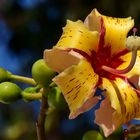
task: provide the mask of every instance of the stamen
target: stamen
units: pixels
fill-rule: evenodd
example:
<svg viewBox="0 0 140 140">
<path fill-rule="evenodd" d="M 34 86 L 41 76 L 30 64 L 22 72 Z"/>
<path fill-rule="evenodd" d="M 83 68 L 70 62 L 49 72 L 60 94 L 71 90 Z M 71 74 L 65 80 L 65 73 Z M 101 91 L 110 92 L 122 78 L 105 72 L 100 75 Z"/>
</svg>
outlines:
<svg viewBox="0 0 140 140">
<path fill-rule="evenodd" d="M 137 50 L 133 50 L 132 53 L 131 61 L 127 68 L 126 68 L 122 70 L 118 70 L 104 65 L 103 64 L 102 69 L 106 71 L 116 75 L 120 74 L 124 74 L 129 72 L 133 67 L 135 63 L 137 54 Z"/>
</svg>

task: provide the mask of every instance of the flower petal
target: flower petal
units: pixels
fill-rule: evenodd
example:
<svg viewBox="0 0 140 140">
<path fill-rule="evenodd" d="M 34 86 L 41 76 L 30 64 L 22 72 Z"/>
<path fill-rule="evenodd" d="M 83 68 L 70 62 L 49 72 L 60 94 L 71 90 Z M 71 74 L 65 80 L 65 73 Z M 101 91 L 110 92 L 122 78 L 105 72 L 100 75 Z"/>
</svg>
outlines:
<svg viewBox="0 0 140 140">
<path fill-rule="evenodd" d="M 112 108 L 109 100 L 108 99 L 107 97 L 105 100 L 103 100 L 99 109 L 95 111 L 95 123 L 97 124 L 103 129 L 105 137 L 109 136 L 113 131 L 116 131 L 114 130 L 119 127 L 116 125 L 118 125 L 114 120 L 114 116 L 113 114 L 115 113 L 113 108 Z M 119 115 L 115 117 L 118 118 L 119 121 Z"/>
<path fill-rule="evenodd" d="M 106 95 L 105 93 L 106 98 L 104 102 L 102 103 L 100 108 L 96 111 L 96 117 L 95 122 L 102 127 L 105 134 L 105 136 L 107 136 L 109 135 L 118 128 L 121 124 L 126 123 L 132 119 L 137 118 L 140 116 L 140 109 L 139 111 L 140 105 L 140 99 L 135 91 L 130 84 L 125 81 L 119 78 L 116 78 L 116 80 L 112 81 L 111 80 L 103 79 L 102 87 L 100 88 L 106 89 Z M 104 112 L 108 118 L 104 118 L 103 113 L 103 109 L 104 111 Z M 106 108 L 105 106 L 106 104 Z"/>
<path fill-rule="evenodd" d="M 63 29 L 63 33 L 60 39 L 56 45 L 56 47 L 67 48 L 75 48 L 83 51 L 90 55 L 92 50 L 97 50 L 99 36 L 97 31 L 92 32 L 87 29 L 82 21 L 79 20 L 75 22 L 69 21 L 67 21 L 67 23 L 65 27 Z"/>
<path fill-rule="evenodd" d="M 72 119 L 79 115 L 81 113 L 89 109 L 95 104 L 96 104 L 98 100 L 97 98 L 93 98 L 96 88 L 96 87 L 98 83 L 99 77 L 98 75 L 94 73 L 92 66 L 85 60 L 81 60 L 78 65 L 74 65 L 69 68 L 68 68 L 53 79 L 53 80 L 60 88 L 67 102 L 70 109 L 70 114 L 69 118 Z"/>
<path fill-rule="evenodd" d="M 47 65 L 55 71 L 59 73 L 60 72 L 69 67 L 72 65 L 74 65 L 78 64 L 81 59 L 83 58 L 80 54 L 75 52 L 76 51 L 70 50 L 72 51 L 67 51 L 60 48 L 54 48 L 52 49 L 46 49 L 44 52 L 44 59 Z"/>
<path fill-rule="evenodd" d="M 130 29 L 134 26 L 134 21 L 130 18 L 132 17 L 124 18 L 115 18 L 102 15 L 95 9 L 93 9 L 93 10 L 87 17 L 84 23 L 86 24 L 86 25 L 91 31 L 96 30 L 100 31 L 101 29 L 102 23 L 100 19 L 100 25 L 99 22 L 99 18 L 100 16 L 103 20 L 103 22 L 105 29 L 105 46 L 110 46 L 111 48 L 111 53 L 114 54 L 115 54 L 121 50 L 125 49 L 126 37 Z"/>
<path fill-rule="evenodd" d="M 95 123 L 99 125 L 103 130 L 106 137 L 112 133 L 116 129 L 120 126 L 122 121 L 121 114 L 121 107 L 119 99 L 117 95 L 117 91 L 116 91 L 112 82 L 112 81 L 109 80 L 105 78 L 102 79 L 102 84 L 100 88 L 104 90 L 105 90 L 105 94 L 104 95 L 106 98 L 103 100 L 99 109 L 95 111 Z"/>
<path fill-rule="evenodd" d="M 97 9 L 93 9 L 91 12 L 86 18 L 84 22 L 85 26 L 91 31 L 98 31 L 98 33 L 101 29 L 100 20 L 101 20 L 101 16 L 99 16 L 99 11 L 98 13 Z"/>
<path fill-rule="evenodd" d="M 140 96 L 139 98 L 138 94 L 134 88 L 128 83 L 126 83 L 128 82 L 121 79 L 117 78 L 114 83 L 115 83 L 118 88 L 119 91 L 124 105 L 122 107 L 123 123 L 125 123 L 134 118 L 138 118 L 136 117 L 140 116 L 140 109 L 139 111 L 140 105 Z"/>
<path fill-rule="evenodd" d="M 129 78 L 130 82 L 132 82 L 138 90 L 139 88 L 140 90 L 140 82 L 139 84 L 140 80 L 139 81 L 140 73 L 140 51 L 138 51 L 137 54 L 137 56 L 135 64 L 131 71 L 130 71 L 124 75 L 128 78 Z M 131 52 L 130 52 L 126 54 L 122 56 L 121 55 L 121 59 L 124 61 L 117 69 L 122 69 L 126 68 L 129 64 L 131 60 Z"/>
</svg>

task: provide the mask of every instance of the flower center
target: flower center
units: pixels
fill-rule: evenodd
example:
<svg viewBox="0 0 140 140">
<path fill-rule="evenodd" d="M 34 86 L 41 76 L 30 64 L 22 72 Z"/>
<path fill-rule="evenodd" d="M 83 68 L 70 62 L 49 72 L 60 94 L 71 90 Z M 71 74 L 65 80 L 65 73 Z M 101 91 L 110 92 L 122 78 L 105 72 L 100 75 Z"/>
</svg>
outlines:
<svg viewBox="0 0 140 140">
<path fill-rule="evenodd" d="M 106 66 L 107 67 L 115 70 L 119 65 L 123 63 L 123 60 L 119 57 L 123 55 L 129 52 L 127 51 L 129 50 L 125 49 L 123 50 L 116 54 L 117 55 L 111 56 L 111 47 L 107 46 L 108 47 L 105 47 L 101 49 L 98 52 L 92 51 L 90 56 L 85 52 L 81 50 L 73 48 L 68 49 L 71 50 L 73 50 L 81 55 L 85 58 L 86 58 L 88 62 L 92 65 L 94 72 L 98 74 L 101 77 L 105 77 L 109 79 L 113 79 L 112 80 L 117 76 L 113 74 L 108 71 L 103 69 L 102 66 Z"/>
<path fill-rule="evenodd" d="M 107 71 L 113 74 L 118 75 L 128 73 L 133 67 L 135 63 L 137 55 L 137 50 L 139 50 L 140 48 L 140 37 L 136 36 L 135 35 L 135 34 L 137 30 L 135 27 L 133 30 L 134 34 L 133 36 L 129 36 L 126 41 L 126 45 L 127 49 L 131 51 L 132 54 L 130 63 L 129 64 L 126 68 L 122 70 L 118 70 L 113 68 L 106 65 L 102 65 L 102 70 Z"/>
<path fill-rule="evenodd" d="M 96 52 L 94 51 L 91 52 L 91 56 L 90 56 L 85 52 L 81 51 L 83 50 L 74 49 L 76 48 L 71 49 L 77 52 L 83 56 L 83 57 L 87 59 L 92 66 L 95 72 L 96 73 L 101 77 L 105 77 L 113 80 L 114 78 L 119 76 L 120 78 L 121 74 L 123 74 L 128 73 L 133 67 L 135 63 L 137 55 L 137 51 L 140 47 L 140 37 L 133 36 L 129 36 L 131 37 L 128 37 L 126 43 L 127 49 L 125 49 L 112 56 L 111 53 L 111 47 L 109 46 L 102 47 L 99 51 Z M 122 70 L 118 70 L 117 67 L 123 63 L 123 61 L 120 57 L 123 55 L 124 55 L 130 51 L 128 50 L 130 50 L 132 54 L 130 63 L 129 64 L 126 68 Z"/>
<path fill-rule="evenodd" d="M 103 49 L 98 52 L 96 52 L 92 51 L 91 60 L 90 62 L 95 72 L 96 73 L 101 77 L 105 77 L 109 79 L 113 79 L 117 76 L 113 74 L 115 73 L 112 73 L 108 70 L 105 69 L 104 71 L 103 66 L 106 66 L 108 68 L 112 68 L 110 69 L 116 70 L 116 69 L 119 65 L 123 63 L 123 60 L 120 59 L 120 56 L 125 54 L 129 51 L 126 49 L 120 52 L 113 56 L 111 56 L 111 47 L 107 46 L 108 47 L 101 48 Z"/>
<path fill-rule="evenodd" d="M 133 50 L 135 51 L 132 51 L 132 55 L 130 63 L 128 66 L 129 67 L 124 68 L 126 69 L 120 70 L 114 69 L 105 65 L 102 65 L 102 69 L 116 75 L 124 74 L 129 72 L 133 67 L 135 63 L 137 54 L 137 50 Z"/>
<path fill-rule="evenodd" d="M 93 51 L 91 51 L 91 55 L 90 56 L 85 52 L 81 50 L 74 48 L 70 48 L 67 50 L 73 50 L 77 52 L 83 56 L 83 57 L 87 59 L 92 66 L 94 70 L 94 72 L 98 74 L 101 77 L 105 77 L 109 79 L 113 79 L 116 77 L 122 77 L 121 73 L 122 74 L 128 73 L 133 67 L 135 63 L 137 55 L 137 50 L 139 50 L 140 48 L 140 37 L 136 36 L 135 35 L 135 34 L 137 30 L 136 28 L 133 29 L 134 35 L 127 38 L 126 43 L 126 49 L 123 50 L 112 56 L 111 51 L 111 46 L 107 46 L 103 45 L 105 44 L 104 35 L 105 37 L 105 29 L 103 24 L 103 20 L 101 20 L 101 25 L 100 38 L 98 46 L 98 48 L 97 52 Z M 132 54 L 131 60 L 129 64 L 126 68 L 122 70 L 118 70 L 117 67 L 123 63 L 123 61 L 120 57 L 123 55 L 124 55 L 129 52 L 130 50 Z"/>
</svg>

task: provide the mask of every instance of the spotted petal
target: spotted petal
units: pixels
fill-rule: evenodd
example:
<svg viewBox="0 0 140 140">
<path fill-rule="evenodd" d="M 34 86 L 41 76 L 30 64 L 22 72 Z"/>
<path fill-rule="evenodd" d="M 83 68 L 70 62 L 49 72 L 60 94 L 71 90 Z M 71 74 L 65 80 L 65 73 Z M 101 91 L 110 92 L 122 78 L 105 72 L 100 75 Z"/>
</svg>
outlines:
<svg viewBox="0 0 140 140">
<path fill-rule="evenodd" d="M 136 88 L 138 89 L 136 90 L 140 90 L 140 51 L 138 51 L 137 54 L 137 56 L 135 64 L 131 71 L 130 71 L 124 75 L 129 79 L 129 80 L 135 87 Z M 126 54 L 122 56 L 121 57 L 121 58 L 124 62 L 116 69 L 122 69 L 126 68 L 129 64 L 131 60 L 131 54 L 132 56 L 131 52 L 130 52 Z M 136 116 L 138 117 L 136 118 L 140 120 L 140 116 Z"/>
<path fill-rule="evenodd" d="M 140 105 L 140 99 L 137 94 L 135 90 L 125 81 L 119 78 L 115 78 L 117 79 L 113 81 L 105 79 L 103 79 L 103 81 L 102 88 L 107 90 L 105 94 L 106 98 L 102 103 L 100 107 L 96 112 L 96 117 L 95 122 L 102 127 L 105 134 L 105 136 L 107 136 L 111 134 L 114 131 L 122 124 L 126 123 L 132 119 L 137 118 L 139 115 L 140 117 L 140 109 L 139 111 Z M 105 113 L 108 117 L 106 117 L 104 115 Z"/>
<path fill-rule="evenodd" d="M 94 105 L 97 103 L 98 99 L 94 97 L 93 98 L 99 78 L 99 76 L 98 75 L 94 73 L 92 66 L 85 60 L 81 60 L 78 65 L 74 65 L 68 68 L 61 73 L 52 80 L 59 86 L 62 91 L 70 109 L 70 114 L 69 118 L 74 118 L 80 114 L 80 113 L 84 112 L 89 109 Z"/>
<path fill-rule="evenodd" d="M 67 21 L 67 23 L 65 27 L 63 29 L 63 33 L 60 39 L 56 45 L 56 47 L 67 48 L 75 48 L 83 51 L 90 55 L 92 50 L 97 50 L 98 42 L 98 40 L 99 36 L 97 31 L 92 32 L 88 30 L 88 28 L 84 25 L 82 21 L 79 20 L 75 22 L 69 21 Z"/>
<path fill-rule="evenodd" d="M 97 50 L 98 43 L 99 37 L 98 32 L 94 31 L 95 32 L 88 31 L 88 30 L 85 26 L 82 21 L 73 22 L 71 21 L 67 21 L 67 25 L 64 27 L 62 36 L 54 48 L 50 50 L 46 49 L 44 52 L 44 59 L 48 66 L 52 68 L 54 71 L 59 72 L 63 71 L 66 68 L 74 64 L 77 64 L 81 58 L 81 56 L 77 53 L 71 50 L 72 51 L 68 51 L 69 48 L 77 49 L 81 50 L 86 53 L 90 55 L 92 50 Z"/>
<path fill-rule="evenodd" d="M 101 29 L 102 23 L 99 19 L 100 16 L 103 20 L 103 24 L 105 28 L 105 46 L 110 46 L 111 48 L 111 53 L 114 54 L 115 54 L 121 50 L 123 50 L 125 47 L 125 43 L 127 35 L 130 29 L 134 26 L 134 21 L 130 18 L 132 17 L 124 18 L 114 18 L 102 15 L 95 9 L 87 16 L 87 17 L 84 23 L 89 29 L 93 31 L 96 30 L 100 31 Z"/>
</svg>

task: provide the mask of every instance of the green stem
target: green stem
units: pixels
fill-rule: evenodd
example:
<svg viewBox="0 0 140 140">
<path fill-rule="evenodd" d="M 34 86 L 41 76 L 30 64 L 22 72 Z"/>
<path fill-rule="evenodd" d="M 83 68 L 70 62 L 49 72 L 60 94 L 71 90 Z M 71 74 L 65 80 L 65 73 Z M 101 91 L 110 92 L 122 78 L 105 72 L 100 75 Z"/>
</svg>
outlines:
<svg viewBox="0 0 140 140">
<path fill-rule="evenodd" d="M 34 80 L 34 79 L 22 76 L 14 75 L 12 74 L 10 77 L 10 79 L 16 81 L 29 84 L 32 85 L 34 85 L 35 87 L 36 83 Z"/>
<path fill-rule="evenodd" d="M 27 100 L 38 100 L 42 98 L 42 93 L 40 92 L 36 93 L 32 93 L 24 92 L 23 90 L 22 95 L 22 97 Z"/>
<path fill-rule="evenodd" d="M 38 119 L 36 123 L 37 136 L 38 140 L 46 140 L 45 130 L 45 126 L 46 112 L 48 108 L 48 101 L 46 96 L 43 95 L 46 93 L 47 89 L 45 88 L 43 88 L 42 100 L 39 114 Z"/>
</svg>

